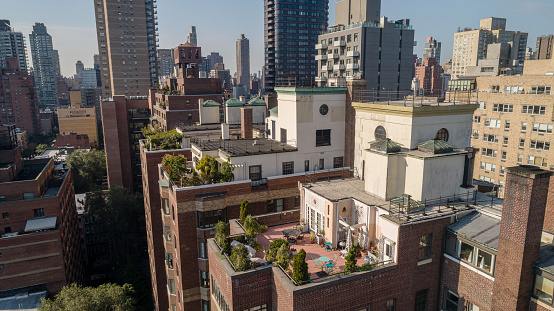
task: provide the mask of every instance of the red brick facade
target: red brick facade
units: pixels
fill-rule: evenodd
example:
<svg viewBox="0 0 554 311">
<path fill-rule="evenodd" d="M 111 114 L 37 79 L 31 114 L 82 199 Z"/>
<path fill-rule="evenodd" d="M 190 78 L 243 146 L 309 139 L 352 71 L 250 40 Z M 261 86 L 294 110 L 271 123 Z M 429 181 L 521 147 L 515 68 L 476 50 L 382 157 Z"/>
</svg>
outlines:
<svg viewBox="0 0 554 311">
<path fill-rule="evenodd" d="M 56 136 L 56 140 L 54 146 L 55 147 L 62 147 L 69 146 L 79 148 L 89 148 L 90 146 L 90 141 L 88 135 L 84 134 L 71 133 L 67 134 L 57 134 Z"/>
</svg>

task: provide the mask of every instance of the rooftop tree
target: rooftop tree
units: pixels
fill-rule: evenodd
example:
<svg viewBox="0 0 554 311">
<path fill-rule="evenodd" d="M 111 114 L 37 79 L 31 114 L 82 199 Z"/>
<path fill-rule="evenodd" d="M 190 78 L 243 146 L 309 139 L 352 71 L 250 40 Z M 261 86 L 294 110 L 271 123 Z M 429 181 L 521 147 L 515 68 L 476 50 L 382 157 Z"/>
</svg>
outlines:
<svg viewBox="0 0 554 311">
<path fill-rule="evenodd" d="M 295 282 L 299 283 L 307 281 L 310 279 L 310 273 L 308 273 L 308 265 L 305 260 L 306 256 L 306 252 L 302 249 L 297 253 L 299 254 L 294 255 L 293 264 L 293 273 L 292 277 Z"/>
</svg>

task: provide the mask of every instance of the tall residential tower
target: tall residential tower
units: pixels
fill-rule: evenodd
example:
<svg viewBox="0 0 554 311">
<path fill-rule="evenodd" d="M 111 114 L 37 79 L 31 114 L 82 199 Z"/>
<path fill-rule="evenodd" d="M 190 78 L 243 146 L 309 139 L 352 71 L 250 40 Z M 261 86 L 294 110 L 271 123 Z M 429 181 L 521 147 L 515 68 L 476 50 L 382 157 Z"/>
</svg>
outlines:
<svg viewBox="0 0 554 311">
<path fill-rule="evenodd" d="M 432 37 L 428 37 L 424 49 L 423 58 L 435 58 L 435 64 L 440 65 L 441 46 L 441 42 L 439 42 L 435 39 Z"/>
<path fill-rule="evenodd" d="M 27 71 L 26 56 L 26 52 L 25 41 L 22 33 L 13 31 L 9 20 L 0 20 L 0 67 L 6 67 L 6 58 L 16 58 L 18 61 L 18 71 Z"/>
<path fill-rule="evenodd" d="M 99 52 L 103 93 L 103 97 L 108 98 L 115 95 L 138 96 L 147 96 L 149 89 L 154 87 L 157 80 L 157 62 L 156 58 L 157 34 L 155 30 L 158 23 L 156 15 L 156 0 L 136 0 L 127 2 L 118 0 L 94 0 L 95 7 L 97 34 Z"/>
<path fill-rule="evenodd" d="M 238 84 L 242 84 L 248 92 L 250 83 L 250 61 L 249 44 L 249 40 L 242 33 L 240 37 L 236 42 L 236 60 L 237 72 Z"/>
<path fill-rule="evenodd" d="M 314 58 L 316 53 L 313 47 L 317 42 L 318 35 L 328 27 L 328 0 L 314 0 L 307 4 L 289 0 L 269 0 L 264 3 L 265 45 L 265 92 L 272 92 L 277 80 L 286 78 L 299 79 L 315 77 L 317 73 L 317 65 Z"/>
<path fill-rule="evenodd" d="M 59 66 L 57 56 L 53 51 L 52 37 L 48 34 L 46 26 L 42 23 L 35 23 L 33 30 L 29 37 L 33 62 L 34 76 L 37 93 L 40 105 L 56 106 L 58 102 L 57 89 L 57 72 L 59 72 Z"/>
</svg>

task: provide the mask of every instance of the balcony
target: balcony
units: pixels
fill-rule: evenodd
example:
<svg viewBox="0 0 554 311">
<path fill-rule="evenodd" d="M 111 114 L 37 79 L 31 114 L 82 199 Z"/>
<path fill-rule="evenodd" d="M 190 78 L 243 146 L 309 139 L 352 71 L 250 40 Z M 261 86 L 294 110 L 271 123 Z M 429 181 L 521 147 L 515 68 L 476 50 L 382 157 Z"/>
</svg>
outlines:
<svg viewBox="0 0 554 311">
<path fill-rule="evenodd" d="M 360 56 L 360 52 L 358 51 L 348 51 L 347 53 L 347 57 L 358 57 Z"/>
<path fill-rule="evenodd" d="M 338 53 L 334 53 L 330 56 L 334 59 L 338 59 L 340 56 Z"/>
<path fill-rule="evenodd" d="M 345 65 L 343 64 L 338 64 L 333 66 L 333 70 L 345 70 Z"/>
<path fill-rule="evenodd" d="M 355 63 L 350 63 L 352 64 L 347 64 L 346 67 L 346 69 L 353 70 L 359 70 L 359 64 Z"/>
<path fill-rule="evenodd" d="M 330 71 L 332 70 L 332 66 L 326 65 L 325 65 L 321 67 L 321 70 L 324 71 Z"/>
<path fill-rule="evenodd" d="M 315 47 L 316 50 L 325 50 L 329 47 L 325 44 L 317 44 Z"/>
<path fill-rule="evenodd" d="M 327 55 L 316 55 L 315 58 L 317 60 L 327 60 Z"/>
<path fill-rule="evenodd" d="M 340 47 L 338 46 L 342 47 L 346 46 L 346 42 L 341 40 L 342 41 L 334 41 L 333 44 L 334 47 Z"/>
<path fill-rule="evenodd" d="M 327 80 L 327 78 L 325 77 L 316 77 L 315 80 L 317 82 L 326 82 Z"/>
</svg>

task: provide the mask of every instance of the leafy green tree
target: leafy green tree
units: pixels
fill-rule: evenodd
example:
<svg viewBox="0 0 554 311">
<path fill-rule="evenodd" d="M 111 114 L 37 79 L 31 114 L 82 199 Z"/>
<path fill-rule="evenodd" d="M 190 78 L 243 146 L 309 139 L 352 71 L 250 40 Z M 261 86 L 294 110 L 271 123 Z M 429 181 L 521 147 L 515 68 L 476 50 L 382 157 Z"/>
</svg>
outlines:
<svg viewBox="0 0 554 311">
<path fill-rule="evenodd" d="M 219 178 L 218 164 L 216 160 L 210 156 L 206 155 L 201 158 L 196 166 L 197 171 L 198 170 L 200 177 L 204 182 L 206 184 L 210 184 L 217 183 Z"/>
<path fill-rule="evenodd" d="M 357 251 L 356 247 L 351 247 L 348 254 L 345 258 L 346 262 L 345 267 L 345 271 L 355 272 L 356 270 L 356 266 L 357 262 L 356 257 Z"/>
<path fill-rule="evenodd" d="M 234 267 L 236 271 L 243 271 L 249 268 L 251 263 L 249 256 L 248 250 L 246 248 L 243 244 L 239 244 L 238 246 L 233 249 L 230 257 L 229 258 Z"/>
<path fill-rule="evenodd" d="M 147 141 L 145 145 L 147 149 L 166 150 L 178 149 L 182 147 L 181 146 L 183 135 L 175 129 L 168 131 L 163 131 L 157 124 L 154 128 L 149 125 L 140 130 L 147 139 Z"/>
<path fill-rule="evenodd" d="M 42 154 L 48 147 L 48 145 L 44 144 L 40 144 L 36 146 L 35 152 L 38 154 Z"/>
<path fill-rule="evenodd" d="M 287 249 L 289 246 L 289 242 L 283 239 L 276 239 L 270 243 L 269 248 L 266 253 L 266 260 L 274 260 L 278 251 L 281 247 L 282 245 L 286 245 Z"/>
<path fill-rule="evenodd" d="M 249 207 L 249 203 L 247 200 L 243 200 L 241 203 L 240 208 L 240 220 L 243 224 L 245 219 L 249 213 L 250 209 Z"/>
<path fill-rule="evenodd" d="M 276 257 L 276 261 L 282 268 L 286 270 L 289 266 L 291 258 L 291 257 L 288 245 L 284 244 L 283 243 L 277 252 Z"/>
<path fill-rule="evenodd" d="M 214 228 L 216 232 L 215 237 L 216 242 L 217 242 L 224 252 L 228 254 L 231 252 L 230 245 L 227 238 L 230 234 L 230 230 L 227 224 L 221 221 L 219 221 Z"/>
<path fill-rule="evenodd" d="M 256 238 L 259 233 L 261 232 L 261 227 L 259 223 L 249 215 L 244 219 L 243 225 L 245 229 L 245 233 L 246 235 L 250 241 Z"/>
<path fill-rule="evenodd" d="M 82 149 L 75 151 L 66 157 L 67 166 L 75 173 L 75 182 L 76 192 L 80 193 L 97 189 L 101 186 L 103 179 L 107 172 L 106 167 L 106 161 L 105 152 L 93 149 L 89 151 Z"/>
<path fill-rule="evenodd" d="M 165 154 L 162 160 L 162 166 L 164 170 L 168 175 L 172 182 L 178 185 L 182 185 L 187 179 L 187 175 L 190 173 L 190 169 L 187 168 L 187 158 L 183 155 L 179 155 Z"/>
<path fill-rule="evenodd" d="M 76 310 L 85 311 L 132 311 L 137 310 L 136 306 L 136 302 L 132 297 L 134 294 L 134 289 L 129 283 L 122 286 L 108 283 L 109 284 L 103 284 L 98 287 L 83 287 L 73 284 L 63 287 L 60 293 L 56 295 L 53 300 L 42 298 L 41 301 L 40 311 L 72 311 Z"/>
<path fill-rule="evenodd" d="M 230 158 L 227 158 L 229 159 L 225 162 L 221 164 L 220 181 L 218 182 L 230 182 L 234 180 L 233 166 L 230 162 Z"/>
<path fill-rule="evenodd" d="M 302 282 L 307 281 L 310 279 L 310 273 L 308 273 L 308 265 L 305 260 L 306 256 L 306 252 L 302 249 L 297 253 L 299 254 L 294 255 L 293 264 L 293 273 L 292 277 L 294 281 L 298 283 Z"/>
</svg>

